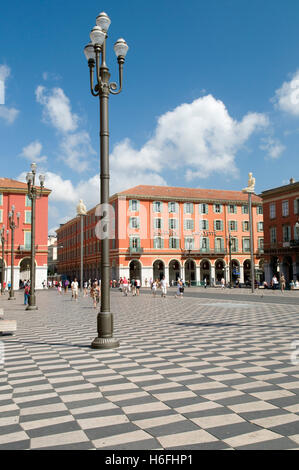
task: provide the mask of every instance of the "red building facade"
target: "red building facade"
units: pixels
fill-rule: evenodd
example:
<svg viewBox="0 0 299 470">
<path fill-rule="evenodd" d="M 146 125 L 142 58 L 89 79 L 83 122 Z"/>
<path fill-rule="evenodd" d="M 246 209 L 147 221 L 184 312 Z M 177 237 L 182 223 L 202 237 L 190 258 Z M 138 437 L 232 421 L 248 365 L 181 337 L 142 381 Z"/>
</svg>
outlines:
<svg viewBox="0 0 299 470">
<path fill-rule="evenodd" d="M 206 279 L 208 284 L 219 283 L 222 277 L 228 282 L 231 276 L 234 283 L 238 278 L 242 284 L 250 280 L 250 240 L 249 229 L 248 196 L 242 192 L 156 186 L 138 186 L 111 196 L 110 203 L 115 222 L 112 228 L 110 247 L 111 279 L 118 279 L 124 276 L 131 278 L 140 278 L 143 286 L 152 279 L 164 276 L 169 284 L 180 278 L 198 285 Z M 59 273 L 71 277 L 79 277 L 80 255 L 80 218 L 74 218 L 57 229 L 58 263 Z M 84 221 L 84 279 L 100 278 L 100 240 L 96 237 L 95 228 L 100 223 L 95 206 L 87 214 Z M 260 197 L 253 195 L 253 221 L 254 257 L 256 277 L 262 281 L 263 275 L 263 218 L 262 201 Z"/>
<path fill-rule="evenodd" d="M 15 208 L 15 221 L 17 224 L 17 213 L 20 212 L 19 226 L 15 229 L 14 236 L 14 288 L 18 290 L 20 280 L 24 281 L 30 278 L 31 235 L 31 202 L 27 195 L 27 184 L 7 178 L 0 178 L 0 227 L 5 227 L 4 259 L 2 259 L 2 245 L 0 251 L 1 261 L 1 265 L 0 269 L 5 271 L 5 281 L 10 283 L 11 275 L 11 231 L 9 225 L 9 214 L 13 205 Z M 36 247 L 36 289 L 42 288 L 42 282 L 47 279 L 48 229 L 48 197 L 51 191 L 47 189 L 43 189 L 41 198 L 36 200 L 36 231 L 35 235 Z"/>
<path fill-rule="evenodd" d="M 261 196 L 263 201 L 264 215 L 264 229 L 265 239 L 264 243 L 265 259 L 265 273 L 266 281 L 270 282 L 274 274 L 279 278 L 282 272 L 288 282 L 299 280 L 299 232 L 298 228 L 299 222 L 299 182 L 295 182 L 291 179 L 290 184 L 268 190 L 262 192 Z"/>
</svg>

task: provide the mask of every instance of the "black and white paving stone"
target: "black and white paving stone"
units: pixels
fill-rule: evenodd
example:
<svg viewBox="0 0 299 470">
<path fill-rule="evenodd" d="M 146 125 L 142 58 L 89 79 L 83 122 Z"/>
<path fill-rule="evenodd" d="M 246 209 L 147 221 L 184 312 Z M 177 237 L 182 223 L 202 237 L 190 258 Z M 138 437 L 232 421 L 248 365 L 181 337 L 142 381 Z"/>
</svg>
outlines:
<svg viewBox="0 0 299 470">
<path fill-rule="evenodd" d="M 231 294 L 229 299 L 219 292 L 204 292 L 204 296 L 194 291 L 182 299 L 174 298 L 174 290 L 169 290 L 167 298 L 154 297 L 147 291 L 138 297 L 124 296 L 116 289 L 111 290 L 111 310 L 114 314 L 114 336 L 120 340 L 120 348 L 111 350 L 94 350 L 89 347 L 96 334 L 96 322 L 97 310 L 92 309 L 92 299 L 79 297 L 78 302 L 72 301 L 69 293 L 60 295 L 54 290 L 37 292 L 38 311 L 26 311 L 22 303 L 22 294 L 18 293 L 14 303 L 1 296 L 0 305 L 4 310 L 5 319 L 17 319 L 17 333 L 0 336 L 0 340 L 4 346 L 4 362 L 0 367 L 0 449 L 112 449 L 119 450 L 190 449 L 299 449 L 299 364 L 292 363 L 293 341 L 299 341 L 299 297 L 284 292 L 284 302 L 273 303 L 274 295 L 267 294 L 262 302 Z"/>
</svg>

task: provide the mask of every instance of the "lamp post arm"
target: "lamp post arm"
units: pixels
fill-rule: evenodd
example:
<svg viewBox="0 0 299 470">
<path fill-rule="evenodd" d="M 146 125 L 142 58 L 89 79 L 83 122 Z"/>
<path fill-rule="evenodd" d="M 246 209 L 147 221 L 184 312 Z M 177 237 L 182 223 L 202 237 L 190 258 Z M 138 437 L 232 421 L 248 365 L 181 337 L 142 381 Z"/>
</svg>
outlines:
<svg viewBox="0 0 299 470">
<path fill-rule="evenodd" d="M 117 89 L 117 84 L 113 82 L 111 84 L 110 82 L 109 89 L 111 94 L 115 95 L 119 94 L 122 90 L 123 80 L 123 65 L 125 60 L 123 57 L 119 57 L 118 59 L 119 69 L 119 88 L 116 92 L 115 90 Z"/>
<path fill-rule="evenodd" d="M 89 68 L 90 72 L 90 90 L 92 95 L 96 97 L 97 96 L 99 95 L 99 91 L 97 92 L 94 91 L 94 69 L 95 63 L 94 59 L 90 59 L 88 63 Z M 97 86 L 96 88 L 98 88 Z"/>
</svg>

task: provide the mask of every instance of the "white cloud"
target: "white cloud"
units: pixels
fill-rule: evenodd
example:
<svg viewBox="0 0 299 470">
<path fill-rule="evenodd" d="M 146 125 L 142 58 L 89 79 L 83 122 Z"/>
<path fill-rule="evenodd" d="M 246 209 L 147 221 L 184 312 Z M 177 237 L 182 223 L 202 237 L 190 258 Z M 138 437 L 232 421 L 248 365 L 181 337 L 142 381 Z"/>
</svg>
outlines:
<svg viewBox="0 0 299 470">
<path fill-rule="evenodd" d="M 285 112 L 295 116 L 299 116 L 299 69 L 293 75 L 290 81 L 284 82 L 280 88 L 276 90 L 274 98 L 272 98 L 272 103 L 274 101 L 275 107 Z"/>
<path fill-rule="evenodd" d="M 10 68 L 6 65 L 0 65 L 0 80 L 1 80 L 5 82 L 8 77 L 9 77 L 10 73 Z"/>
<path fill-rule="evenodd" d="M 85 131 L 81 131 L 73 134 L 66 134 L 63 138 L 60 144 L 61 157 L 60 158 L 72 169 L 79 172 L 87 170 L 89 166 L 89 156 L 97 154 L 92 147 L 89 134 Z"/>
<path fill-rule="evenodd" d="M 18 116 L 19 112 L 20 111 L 15 108 L 10 108 L 5 105 L 5 83 L 7 79 L 10 75 L 11 70 L 10 69 L 7 65 L 0 65 L 0 118 L 4 119 L 5 120 L 7 124 L 12 124 Z"/>
<path fill-rule="evenodd" d="M 32 142 L 27 146 L 22 148 L 21 156 L 27 159 L 32 162 L 42 163 L 46 162 L 47 158 L 46 156 L 41 156 L 42 144 L 38 141 L 37 140 Z"/>
<path fill-rule="evenodd" d="M 60 139 L 58 157 L 62 161 L 71 169 L 78 172 L 86 171 L 89 167 L 90 163 L 90 156 L 97 154 L 92 147 L 90 137 L 87 131 L 78 131 L 79 117 L 71 111 L 70 101 L 61 88 L 54 88 L 49 90 L 42 86 L 38 86 L 36 90 L 36 96 L 37 102 L 43 106 L 43 117 L 44 121 L 50 123 L 59 133 Z M 44 78 L 48 78 L 46 74 Z"/>
<path fill-rule="evenodd" d="M 0 118 L 3 118 L 8 124 L 12 124 L 15 120 L 17 117 L 20 111 L 14 108 L 9 108 L 5 106 L 0 104 Z"/>
<path fill-rule="evenodd" d="M 151 184 L 165 184 L 165 179 L 159 174 L 164 170 L 168 169 L 183 172 L 187 181 L 200 177 L 206 177 L 215 172 L 236 175 L 237 171 L 235 160 L 237 152 L 241 149 L 254 132 L 266 127 L 270 124 L 266 115 L 257 113 L 247 113 L 240 122 L 231 117 L 222 101 L 215 99 L 211 94 L 196 100 L 189 104 L 183 104 L 161 116 L 158 120 L 156 129 L 152 138 L 146 142 L 140 150 L 134 149 L 130 141 L 126 139 L 115 146 L 110 157 L 112 181 L 117 181 L 119 185 L 129 187 L 128 181 L 140 184 L 147 182 Z"/>
<path fill-rule="evenodd" d="M 282 144 L 281 144 L 279 140 L 271 137 L 267 137 L 262 139 L 263 144 L 259 148 L 267 152 L 267 154 L 270 158 L 275 159 L 279 158 L 284 151 L 286 147 Z"/>
<path fill-rule="evenodd" d="M 77 115 L 72 113 L 69 99 L 61 88 L 53 88 L 50 92 L 44 87 L 40 85 L 37 88 L 35 93 L 36 95 L 37 102 L 43 105 L 43 116 L 45 121 L 50 123 L 59 131 L 63 133 L 76 130 L 78 126 L 78 121 L 79 119 Z"/>
</svg>

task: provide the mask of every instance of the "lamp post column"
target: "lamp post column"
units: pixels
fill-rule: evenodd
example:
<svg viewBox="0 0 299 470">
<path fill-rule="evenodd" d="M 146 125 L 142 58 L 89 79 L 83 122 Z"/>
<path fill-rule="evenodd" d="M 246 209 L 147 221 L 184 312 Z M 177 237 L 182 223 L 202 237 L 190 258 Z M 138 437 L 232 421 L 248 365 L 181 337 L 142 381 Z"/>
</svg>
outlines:
<svg viewBox="0 0 299 470">
<path fill-rule="evenodd" d="M 2 253 L 2 264 L 1 283 L 1 294 L 4 294 L 4 290 L 5 274 L 5 242 L 7 241 L 5 238 L 5 226 L 3 226 L 1 231 L 1 235 Z M 9 231 L 7 230 L 6 232 L 8 236 Z"/>
<path fill-rule="evenodd" d="M 30 294 L 28 300 L 28 304 L 25 310 L 37 310 L 38 308 L 36 304 L 35 285 L 36 281 L 35 258 L 35 237 L 36 215 L 36 192 L 35 188 L 32 188 L 31 209 L 31 249 L 30 272 Z"/>
<path fill-rule="evenodd" d="M 92 343 L 92 348 L 100 349 L 115 348 L 119 347 L 119 341 L 113 338 L 113 315 L 110 311 L 110 240 L 109 236 L 110 230 L 110 216 L 108 207 L 109 201 L 109 133 L 108 114 L 109 84 L 110 74 L 105 62 L 105 41 L 103 47 L 103 52 L 102 65 L 100 68 L 100 74 L 102 85 L 99 91 L 100 107 L 100 165 L 101 171 L 100 175 L 101 191 L 101 205 L 103 209 L 103 216 L 105 219 L 105 224 L 103 228 L 101 243 L 101 308 L 97 318 L 97 327 L 98 335 Z"/>
</svg>

